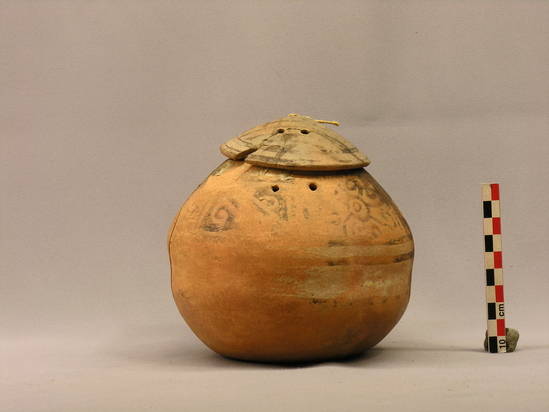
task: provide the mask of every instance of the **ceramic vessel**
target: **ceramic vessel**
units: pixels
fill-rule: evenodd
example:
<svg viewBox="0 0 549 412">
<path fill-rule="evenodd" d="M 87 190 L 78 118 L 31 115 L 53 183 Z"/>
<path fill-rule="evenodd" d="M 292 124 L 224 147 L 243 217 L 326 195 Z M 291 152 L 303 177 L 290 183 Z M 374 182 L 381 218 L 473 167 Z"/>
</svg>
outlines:
<svg viewBox="0 0 549 412">
<path fill-rule="evenodd" d="M 414 247 L 411 232 L 402 214 L 386 192 L 364 168 L 370 161 L 344 138 L 319 122 L 303 116 L 290 116 L 255 127 L 224 144 L 220 150 L 230 158 L 217 168 L 195 191 L 184 204 L 171 227 L 168 240 L 172 274 L 172 292 L 179 311 L 191 329 L 208 347 L 222 355 L 243 360 L 270 362 L 302 362 L 335 359 L 359 354 L 374 346 L 387 335 L 403 315 L 409 300 Z"/>
</svg>

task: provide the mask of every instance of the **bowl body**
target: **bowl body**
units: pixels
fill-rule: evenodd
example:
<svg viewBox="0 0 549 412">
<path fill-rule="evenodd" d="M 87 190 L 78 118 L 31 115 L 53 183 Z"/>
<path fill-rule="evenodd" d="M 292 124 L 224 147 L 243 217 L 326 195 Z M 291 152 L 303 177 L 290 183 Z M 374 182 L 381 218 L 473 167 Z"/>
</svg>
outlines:
<svg viewBox="0 0 549 412">
<path fill-rule="evenodd" d="M 171 267 L 173 296 L 181 314 L 191 329 L 208 347 L 222 355 L 243 360 L 270 362 L 305 362 L 340 358 L 358 354 L 374 346 L 386 336 L 401 318 L 409 301 L 414 247 L 410 229 L 396 205 L 369 173 L 363 169 L 328 172 L 300 172 L 254 166 L 241 161 L 227 160 L 200 185 L 184 204 L 171 227 L 168 240 Z"/>
</svg>

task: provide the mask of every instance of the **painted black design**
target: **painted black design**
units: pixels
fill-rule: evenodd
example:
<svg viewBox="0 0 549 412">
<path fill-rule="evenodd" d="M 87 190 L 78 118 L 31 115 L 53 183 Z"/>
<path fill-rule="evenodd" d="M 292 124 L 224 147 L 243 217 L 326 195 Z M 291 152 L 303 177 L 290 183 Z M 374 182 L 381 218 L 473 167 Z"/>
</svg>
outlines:
<svg viewBox="0 0 549 412">
<path fill-rule="evenodd" d="M 219 204 L 214 205 L 206 214 L 201 225 L 202 229 L 209 232 L 220 232 L 229 230 L 234 227 L 234 221 L 237 209 L 237 203 L 233 200 L 229 200 L 229 201 Z"/>
<path fill-rule="evenodd" d="M 267 216 L 275 216 L 283 220 L 287 221 L 288 217 L 287 206 L 286 201 L 282 195 L 276 194 L 279 192 L 273 192 L 270 187 L 269 188 L 261 189 L 257 191 L 254 195 L 254 204 L 259 211 L 263 214 Z"/>
<path fill-rule="evenodd" d="M 346 204 L 349 213 L 343 222 L 343 229 L 347 235 L 360 235 L 367 236 L 373 239 L 379 237 L 386 226 L 394 228 L 403 226 L 397 210 L 392 205 L 392 201 L 380 187 L 366 178 L 354 177 L 350 177 L 345 184 L 348 196 Z M 374 208 L 376 213 L 371 213 Z"/>
</svg>

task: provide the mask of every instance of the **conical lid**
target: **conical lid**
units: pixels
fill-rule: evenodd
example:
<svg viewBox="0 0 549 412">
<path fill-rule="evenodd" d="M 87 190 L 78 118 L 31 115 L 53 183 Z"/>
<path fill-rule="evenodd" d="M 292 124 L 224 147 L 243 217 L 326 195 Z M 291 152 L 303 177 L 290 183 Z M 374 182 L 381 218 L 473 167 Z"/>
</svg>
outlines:
<svg viewBox="0 0 549 412">
<path fill-rule="evenodd" d="M 288 117 L 268 122 L 255 127 L 224 143 L 220 149 L 223 154 L 233 160 L 242 160 L 253 165 L 273 168 L 316 171 L 322 171 L 352 169 L 366 167 L 371 161 L 345 138 L 323 124 L 306 116 L 290 115 Z"/>
</svg>

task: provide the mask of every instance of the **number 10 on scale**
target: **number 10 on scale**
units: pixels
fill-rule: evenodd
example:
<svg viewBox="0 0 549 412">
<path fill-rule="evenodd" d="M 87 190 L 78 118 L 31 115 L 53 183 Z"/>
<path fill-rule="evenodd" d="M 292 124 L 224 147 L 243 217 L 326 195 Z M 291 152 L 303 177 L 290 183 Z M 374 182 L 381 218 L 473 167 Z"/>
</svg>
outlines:
<svg viewBox="0 0 549 412">
<path fill-rule="evenodd" d="M 504 295 L 502 261 L 501 223 L 499 183 L 493 183 L 491 184 L 481 184 L 483 207 L 484 259 L 484 264 L 486 276 L 487 324 L 487 329 L 488 351 L 491 353 L 505 353 L 507 344 L 506 337 Z"/>
</svg>

